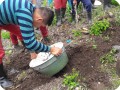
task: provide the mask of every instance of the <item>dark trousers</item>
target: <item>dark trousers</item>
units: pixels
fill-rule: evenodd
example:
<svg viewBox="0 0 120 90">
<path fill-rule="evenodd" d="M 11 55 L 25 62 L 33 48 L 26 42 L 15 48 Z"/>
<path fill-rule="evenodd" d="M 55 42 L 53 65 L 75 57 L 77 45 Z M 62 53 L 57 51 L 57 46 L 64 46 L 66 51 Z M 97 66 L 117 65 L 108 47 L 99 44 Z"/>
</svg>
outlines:
<svg viewBox="0 0 120 90">
<path fill-rule="evenodd" d="M 79 5 L 80 1 L 82 2 L 87 12 L 91 12 L 92 6 L 91 0 L 77 0 L 77 7 Z M 72 14 L 75 14 L 75 8 L 74 10 L 73 0 L 71 0 L 72 8 Z"/>
<path fill-rule="evenodd" d="M 95 0 L 91 0 L 91 3 L 94 4 Z"/>
</svg>

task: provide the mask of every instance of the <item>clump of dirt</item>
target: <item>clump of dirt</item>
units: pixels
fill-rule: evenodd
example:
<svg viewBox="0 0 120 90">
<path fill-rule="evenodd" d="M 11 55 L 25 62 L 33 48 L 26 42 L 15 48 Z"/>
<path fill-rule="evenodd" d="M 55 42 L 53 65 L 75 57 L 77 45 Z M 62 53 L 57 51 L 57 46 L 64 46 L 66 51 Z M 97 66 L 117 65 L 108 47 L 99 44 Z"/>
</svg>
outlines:
<svg viewBox="0 0 120 90">
<path fill-rule="evenodd" d="M 45 76 L 31 69 L 29 69 L 29 65 L 30 59 L 29 53 L 24 52 L 20 54 L 19 55 L 15 54 L 11 57 L 11 63 L 7 65 L 6 64 L 6 69 L 10 70 L 11 68 L 11 67 L 16 69 L 19 71 L 20 71 L 18 74 L 14 73 L 16 74 L 9 75 L 10 79 L 14 82 L 14 88 L 8 90 L 32 90 L 37 87 L 45 84 L 50 82 L 55 79 L 60 77 L 63 78 L 63 75 L 67 73 L 71 73 L 71 72 L 73 68 L 77 69 L 80 73 L 81 76 L 85 78 L 85 80 L 81 82 L 88 84 L 86 85 L 93 90 L 95 90 L 95 83 L 99 83 L 98 82 L 103 84 L 106 86 L 111 86 L 111 83 L 110 83 L 108 74 L 105 72 L 101 71 L 100 66 L 101 65 L 100 61 L 100 57 L 110 51 L 113 45 L 119 45 L 120 40 L 119 35 L 120 37 L 120 33 L 119 31 L 120 27 L 111 27 L 101 36 L 97 37 L 93 36 L 89 36 L 96 42 L 94 43 L 92 41 L 83 43 L 82 45 L 80 44 L 74 45 L 74 47 L 70 45 L 66 46 L 66 50 L 69 60 L 68 64 L 67 65 L 64 69 L 54 76 L 50 78 L 50 77 Z M 27 72 L 27 74 L 25 78 L 21 80 L 17 80 L 17 75 L 23 70 Z M 57 41 L 56 40 L 56 36 L 57 34 L 57 39 L 63 41 L 65 40 L 65 38 L 61 39 L 59 32 L 56 32 L 55 36 L 53 34 L 53 41 Z M 109 36 L 109 40 L 105 41 L 104 37 Z M 97 48 L 95 49 L 93 48 L 93 44 L 97 44 Z M 62 30 L 62 36 L 64 36 L 63 34 L 67 31 Z M 47 90 L 47 89 L 51 90 L 49 87 L 46 89 L 42 89 L 43 90 Z M 38 90 L 42 90 L 40 89 L 38 89 Z M 63 88 L 62 90 L 64 90 Z M 55 40 L 54 39 L 55 37 Z"/>
</svg>

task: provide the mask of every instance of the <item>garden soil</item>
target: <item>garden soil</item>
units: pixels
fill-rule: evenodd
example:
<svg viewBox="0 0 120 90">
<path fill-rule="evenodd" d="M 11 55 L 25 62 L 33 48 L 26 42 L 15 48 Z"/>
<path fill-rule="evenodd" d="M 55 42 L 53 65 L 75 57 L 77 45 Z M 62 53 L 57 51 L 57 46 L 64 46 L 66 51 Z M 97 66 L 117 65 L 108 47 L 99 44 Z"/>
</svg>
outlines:
<svg viewBox="0 0 120 90">
<path fill-rule="evenodd" d="M 100 61 L 100 57 L 105 54 L 109 52 L 112 48 L 112 46 L 116 45 L 120 45 L 120 37 L 119 39 L 120 33 L 120 27 L 112 26 L 101 36 L 96 36 L 84 35 L 84 38 L 77 39 L 76 41 L 74 40 L 73 39 L 72 34 L 73 33 L 69 33 L 69 30 L 65 28 L 70 28 L 69 24 L 67 27 L 67 25 L 65 26 L 60 27 L 62 28 L 56 29 L 56 28 L 51 30 L 50 33 L 50 35 L 52 39 L 51 44 L 56 42 L 60 41 L 64 42 L 65 47 L 68 57 L 69 61 L 66 67 L 61 71 L 57 74 L 52 77 L 50 77 L 43 75 L 40 73 L 36 71 L 35 71 L 29 67 L 30 57 L 29 53 L 27 52 L 15 53 L 11 55 L 9 64 L 5 64 L 5 68 L 7 71 L 9 78 L 14 82 L 14 86 L 13 87 L 8 89 L 9 90 L 67 90 L 65 86 L 64 88 L 62 84 L 63 76 L 63 75 L 67 73 L 71 73 L 73 68 L 74 68 L 79 72 L 81 80 L 80 81 L 81 83 L 85 83 L 89 89 L 90 88 L 92 90 L 105 90 L 102 88 L 112 86 L 110 81 L 108 73 L 104 72 L 100 69 L 101 64 Z M 69 39 L 73 40 L 69 43 L 66 43 L 66 40 Z M 107 37 L 105 36 L 109 36 L 109 40 L 104 40 L 104 37 Z M 98 46 L 97 47 L 95 50 L 93 47 L 94 44 Z M 103 89 L 98 89 L 101 88 Z"/>
</svg>

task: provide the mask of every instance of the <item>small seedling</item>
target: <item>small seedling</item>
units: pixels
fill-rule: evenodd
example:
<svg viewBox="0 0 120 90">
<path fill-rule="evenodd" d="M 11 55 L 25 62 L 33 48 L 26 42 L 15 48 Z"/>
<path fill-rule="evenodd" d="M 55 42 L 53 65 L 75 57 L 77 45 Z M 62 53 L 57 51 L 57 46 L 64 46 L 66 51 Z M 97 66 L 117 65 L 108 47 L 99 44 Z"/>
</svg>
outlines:
<svg viewBox="0 0 120 90">
<path fill-rule="evenodd" d="M 63 83 L 66 87 L 67 85 L 69 89 L 72 90 L 79 85 L 78 79 L 79 73 L 79 72 L 74 69 L 73 69 L 71 74 L 65 74 L 64 76 Z"/>
<path fill-rule="evenodd" d="M 80 30 L 72 30 L 73 35 L 76 37 L 80 36 L 80 38 L 82 34 Z"/>
<path fill-rule="evenodd" d="M 114 56 L 116 52 L 115 48 L 114 50 L 113 48 L 111 51 L 101 57 L 100 60 L 102 64 L 114 63 L 116 60 Z"/>
<path fill-rule="evenodd" d="M 24 71 L 20 74 L 19 74 L 17 78 L 19 81 L 25 79 L 27 75 L 28 74 Z"/>
<path fill-rule="evenodd" d="M 94 49 L 97 49 L 97 45 L 93 44 L 95 45 L 92 45 L 93 50 Z"/>
<path fill-rule="evenodd" d="M 2 31 L 1 35 L 3 39 L 10 39 L 10 35 L 9 32 L 3 31 Z"/>
<path fill-rule="evenodd" d="M 5 52 L 6 55 L 11 55 L 12 54 L 12 50 L 8 50 L 6 51 Z"/>
</svg>

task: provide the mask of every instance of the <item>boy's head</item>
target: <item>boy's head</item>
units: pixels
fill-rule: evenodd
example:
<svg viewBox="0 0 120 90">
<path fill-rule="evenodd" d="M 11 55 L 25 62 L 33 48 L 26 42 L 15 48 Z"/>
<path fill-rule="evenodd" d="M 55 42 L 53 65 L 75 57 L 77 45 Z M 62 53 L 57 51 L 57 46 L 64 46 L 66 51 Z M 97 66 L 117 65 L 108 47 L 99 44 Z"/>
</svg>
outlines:
<svg viewBox="0 0 120 90">
<path fill-rule="evenodd" d="M 54 17 L 54 13 L 51 9 L 44 7 L 39 7 L 41 8 L 36 8 L 33 15 L 33 25 L 38 28 L 38 27 L 42 26 L 46 26 L 47 24 L 49 27 L 52 23 Z"/>
</svg>

